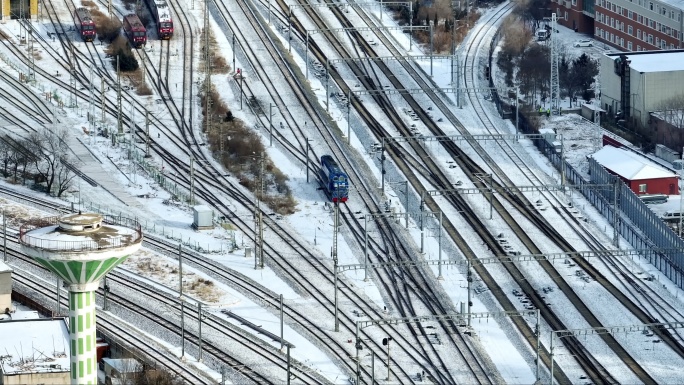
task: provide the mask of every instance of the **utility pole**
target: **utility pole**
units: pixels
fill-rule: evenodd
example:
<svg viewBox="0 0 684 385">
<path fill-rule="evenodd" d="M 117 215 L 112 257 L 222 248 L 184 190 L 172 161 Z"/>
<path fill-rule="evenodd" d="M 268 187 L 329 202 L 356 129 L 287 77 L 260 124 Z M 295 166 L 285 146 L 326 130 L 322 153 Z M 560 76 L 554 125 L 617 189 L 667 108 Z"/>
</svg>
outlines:
<svg viewBox="0 0 684 385">
<path fill-rule="evenodd" d="M 306 163 L 305 170 L 306 168 L 306 180 L 308 184 L 309 182 L 309 160 L 308 156 L 309 152 L 309 142 L 308 137 L 305 137 L 306 147 L 305 159 Z M 306 121 L 305 124 L 306 126 Z"/>
<path fill-rule="evenodd" d="M 559 109 L 560 103 L 559 76 L 558 67 L 559 63 L 558 40 L 556 36 L 557 17 L 556 13 L 552 13 L 551 20 L 551 28 L 552 28 L 550 41 L 551 45 L 551 96 L 551 109 L 556 113 Z"/>
<path fill-rule="evenodd" d="M 259 250 L 260 264 L 261 269 L 265 268 L 264 267 L 264 263 L 263 240 L 263 222 L 262 213 L 259 208 L 259 234 L 260 246 Z M 263 196 L 264 190 L 264 180 L 263 176 L 264 168 L 264 154 L 262 151 L 260 159 L 260 195 Z"/>
<path fill-rule="evenodd" d="M 141 76 L 142 86 L 144 89 L 145 85 L 146 70 L 145 61 L 145 56 L 144 50 L 142 54 L 141 52 L 140 54 L 142 65 L 142 69 L 141 67 L 142 73 L 142 78 Z"/>
<path fill-rule="evenodd" d="M 6 212 L 4 211 L 2 212 L 3 218 L 3 262 L 7 262 L 7 229 Z"/>
<path fill-rule="evenodd" d="M 208 0 L 205 3 L 204 22 L 205 40 L 204 47 L 205 69 L 205 109 L 206 131 L 207 135 L 209 135 L 211 131 L 211 112 L 210 108 L 211 104 L 211 66 L 210 62 L 209 33 L 208 2 Z"/>
<path fill-rule="evenodd" d="M 146 108 L 145 113 L 145 117 L 146 137 L 146 151 L 145 158 L 147 158 L 151 157 L 150 152 L 150 145 L 149 124 L 149 112 Z"/>
<path fill-rule="evenodd" d="M 56 281 L 56 296 L 57 304 L 56 302 L 57 308 L 57 316 L 59 316 L 61 312 L 61 295 L 60 291 L 61 283 L 61 279 L 58 277 Z"/>
<path fill-rule="evenodd" d="M 259 159 L 260 164 L 259 179 L 259 189 L 257 192 L 257 184 L 255 184 L 255 200 L 256 198 L 255 212 L 255 269 L 259 269 L 259 265 L 263 269 L 264 265 L 263 254 L 263 222 L 262 213 L 260 207 L 260 198 L 263 193 L 263 167 L 264 155 L 262 152 Z"/>
<path fill-rule="evenodd" d="M 189 201 L 190 205 L 193 205 L 194 199 L 194 160 L 191 155 L 190 162 L 190 194 Z"/>
<path fill-rule="evenodd" d="M 120 55 L 117 55 L 116 69 L 117 73 L 117 122 L 118 132 L 117 130 L 118 135 L 123 135 L 123 130 L 121 114 L 122 114 L 122 98 L 121 91 L 120 68 Z"/>
<path fill-rule="evenodd" d="M 202 303 L 198 301 L 197 303 L 198 311 L 198 361 L 202 363 L 202 351 L 203 353 L 202 346 Z"/>
<path fill-rule="evenodd" d="M 104 123 L 105 121 L 105 96 L 104 92 L 105 92 L 104 86 L 105 82 L 104 83 L 104 78 L 105 77 L 101 78 L 101 122 Z"/>
<path fill-rule="evenodd" d="M 283 346 L 284 327 L 283 306 L 283 295 L 281 294 L 279 295 L 280 305 L 280 339 L 281 345 L 280 349 L 282 352 Z"/>
<path fill-rule="evenodd" d="M 615 177 L 614 180 L 614 203 L 613 207 L 614 211 L 613 224 L 614 229 L 613 240 L 615 247 L 619 249 L 619 233 L 618 229 L 619 221 L 618 207 L 619 185 L 619 178 Z"/>
<path fill-rule="evenodd" d="M 70 59 L 69 63 L 70 83 L 71 90 L 70 93 L 69 107 L 73 108 L 77 106 L 77 100 L 75 92 L 76 87 L 75 68 L 74 64 L 75 60 L 73 49 L 73 44 L 70 47 Z"/>
<path fill-rule="evenodd" d="M 106 273 L 103 278 L 103 310 L 106 311 L 108 310 L 108 306 L 107 297 L 110 289 L 107 283 L 107 280 Z"/>
</svg>

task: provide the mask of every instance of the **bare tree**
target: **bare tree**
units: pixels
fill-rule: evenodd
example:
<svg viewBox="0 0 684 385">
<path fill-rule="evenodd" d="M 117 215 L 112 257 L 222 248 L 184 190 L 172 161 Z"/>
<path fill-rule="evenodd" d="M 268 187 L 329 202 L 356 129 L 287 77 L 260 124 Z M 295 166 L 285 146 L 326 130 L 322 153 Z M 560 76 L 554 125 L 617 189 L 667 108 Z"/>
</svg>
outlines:
<svg viewBox="0 0 684 385">
<path fill-rule="evenodd" d="M 70 180 L 68 176 L 69 172 L 64 170 L 66 167 L 64 162 L 69 160 L 69 148 L 63 139 L 66 137 L 66 129 L 52 128 L 54 129 L 45 128 L 40 131 L 30 133 L 27 143 L 29 151 L 37 156 L 32 161 L 37 174 L 40 178 L 40 182 L 46 183 L 46 192 L 50 194 L 57 179 L 61 180 L 58 192 L 58 196 L 65 191 L 68 186 L 67 180 Z"/>
<path fill-rule="evenodd" d="M 663 118 L 663 120 L 677 128 L 684 129 L 684 94 L 680 94 L 674 96 L 671 98 L 658 103 L 656 109 Z"/>
<path fill-rule="evenodd" d="M 0 161 L 3 165 L 3 174 L 6 178 L 9 174 L 9 170 L 8 169 L 9 165 L 12 161 L 12 156 L 14 152 L 12 146 L 8 142 L 8 138 L 6 135 L 0 138 Z"/>
</svg>

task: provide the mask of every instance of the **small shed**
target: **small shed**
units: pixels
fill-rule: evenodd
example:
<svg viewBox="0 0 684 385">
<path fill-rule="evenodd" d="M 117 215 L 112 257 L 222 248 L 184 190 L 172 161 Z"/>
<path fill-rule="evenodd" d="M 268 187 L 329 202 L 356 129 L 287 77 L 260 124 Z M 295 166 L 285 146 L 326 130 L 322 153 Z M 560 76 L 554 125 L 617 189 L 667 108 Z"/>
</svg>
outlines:
<svg viewBox="0 0 684 385">
<path fill-rule="evenodd" d="M 651 194 L 658 194 L 675 195 L 679 194 L 678 185 L 678 178 L 676 174 L 669 170 L 632 151 L 607 145 L 591 156 L 598 162 L 598 163 L 611 173 L 621 178 L 630 188 L 636 195 Z"/>
<path fill-rule="evenodd" d="M 0 313 L 4 313 L 12 310 L 11 294 L 12 292 L 12 269 L 8 265 L 1 261 L 0 262 Z"/>
<path fill-rule="evenodd" d="M 601 108 L 597 105 L 591 104 L 586 104 L 586 103 L 581 105 L 581 116 L 588 120 L 589 120 L 595 123 L 600 123 L 596 119 L 598 113 L 599 115 L 605 113 L 605 110 Z"/>
<path fill-rule="evenodd" d="M 193 227 L 197 229 L 213 229 L 213 214 L 212 210 L 207 206 L 203 205 L 193 206 Z"/>
</svg>

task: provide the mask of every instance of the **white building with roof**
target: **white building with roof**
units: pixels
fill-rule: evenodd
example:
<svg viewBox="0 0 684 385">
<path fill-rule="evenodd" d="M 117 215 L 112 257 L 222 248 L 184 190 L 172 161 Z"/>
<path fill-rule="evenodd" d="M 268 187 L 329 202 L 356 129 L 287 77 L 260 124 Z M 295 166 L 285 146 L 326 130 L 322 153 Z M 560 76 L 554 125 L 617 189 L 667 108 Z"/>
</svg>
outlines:
<svg viewBox="0 0 684 385">
<path fill-rule="evenodd" d="M 678 187 L 678 176 L 669 170 L 632 151 L 607 145 L 591 156 L 602 166 L 611 173 L 621 178 L 630 188 L 636 195 L 653 194 L 661 194 L 674 195 L 679 194 Z"/>
<path fill-rule="evenodd" d="M 601 105 L 610 116 L 622 110 L 625 120 L 633 123 L 637 123 L 644 127 L 648 127 L 649 112 L 661 109 L 663 102 L 676 96 L 684 93 L 684 50 L 672 50 L 670 51 L 648 51 L 604 54 L 600 60 L 601 92 Z"/>
<path fill-rule="evenodd" d="M 0 322 L 0 385 L 30 385 L 34 384 L 55 385 L 70 384 L 70 372 L 69 331 L 65 318 L 41 318 L 43 319 L 20 320 L 13 320 Z"/>
</svg>

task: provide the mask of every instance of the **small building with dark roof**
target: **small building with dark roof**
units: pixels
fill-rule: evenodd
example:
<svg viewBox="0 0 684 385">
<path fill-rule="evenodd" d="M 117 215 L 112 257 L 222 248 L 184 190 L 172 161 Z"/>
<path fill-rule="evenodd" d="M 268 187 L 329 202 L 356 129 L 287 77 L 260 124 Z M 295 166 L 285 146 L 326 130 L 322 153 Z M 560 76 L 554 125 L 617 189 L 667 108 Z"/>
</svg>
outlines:
<svg viewBox="0 0 684 385">
<path fill-rule="evenodd" d="M 609 146 L 605 146 L 591 156 L 610 173 L 618 176 L 636 195 L 653 194 L 658 194 L 675 195 L 679 194 L 678 183 L 678 176 L 671 171 L 634 152 L 620 148 Z"/>
</svg>

